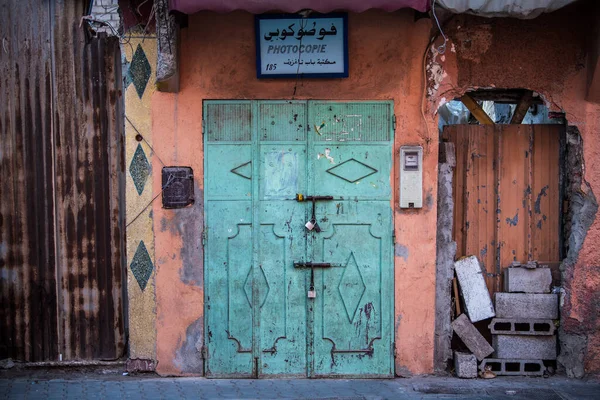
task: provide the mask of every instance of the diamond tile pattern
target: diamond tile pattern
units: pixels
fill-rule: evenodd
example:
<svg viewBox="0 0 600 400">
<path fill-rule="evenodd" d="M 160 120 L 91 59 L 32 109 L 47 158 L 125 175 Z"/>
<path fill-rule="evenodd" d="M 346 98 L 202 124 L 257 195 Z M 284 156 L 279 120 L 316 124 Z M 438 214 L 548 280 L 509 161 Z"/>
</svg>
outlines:
<svg viewBox="0 0 600 400">
<path fill-rule="evenodd" d="M 338 288 L 340 294 L 350 322 L 352 323 L 353 320 L 361 299 L 366 289 L 362 275 L 360 272 L 353 253 L 351 253 L 344 269 Z"/>
<path fill-rule="evenodd" d="M 151 275 L 153 270 L 153 264 L 144 242 L 140 241 L 138 247 L 130 265 L 130 268 L 139 285 L 141 290 L 144 290 Z"/>
<path fill-rule="evenodd" d="M 379 171 L 372 167 L 353 158 L 342 163 L 327 170 L 326 172 L 331 174 L 344 180 L 350 183 L 354 183 L 375 173 Z"/>
<path fill-rule="evenodd" d="M 151 167 L 144 151 L 141 145 L 142 144 L 138 144 L 130 165 L 129 170 L 138 194 L 141 195 L 143 191 L 149 175 L 151 171 Z"/>
<path fill-rule="evenodd" d="M 147 58 L 143 49 L 139 43 L 133 56 L 127 73 L 126 82 L 129 81 L 133 83 L 136 89 L 136 91 L 140 99 L 142 98 L 149 79 L 151 75 L 151 66 Z M 126 83 L 127 87 L 128 83 Z"/>
</svg>

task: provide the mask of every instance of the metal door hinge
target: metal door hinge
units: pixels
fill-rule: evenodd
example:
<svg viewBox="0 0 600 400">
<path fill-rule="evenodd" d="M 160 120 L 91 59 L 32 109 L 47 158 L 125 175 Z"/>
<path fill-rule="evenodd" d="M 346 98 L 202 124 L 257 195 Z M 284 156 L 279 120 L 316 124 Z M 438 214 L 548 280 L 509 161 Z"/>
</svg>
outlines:
<svg viewBox="0 0 600 400">
<path fill-rule="evenodd" d="M 396 116 L 395 114 L 392 115 L 392 120 L 393 130 L 395 133 L 397 124 Z"/>
<path fill-rule="evenodd" d="M 392 232 L 392 240 L 394 246 L 396 243 L 396 236 L 395 229 L 393 229 Z"/>
<path fill-rule="evenodd" d="M 206 134 L 205 133 L 205 128 L 206 126 L 205 119 L 202 119 L 202 135 Z"/>
<path fill-rule="evenodd" d="M 202 232 L 201 236 L 202 244 L 203 248 L 206 244 L 207 238 L 207 233 L 205 228 Z"/>
<path fill-rule="evenodd" d="M 207 356 L 206 346 L 205 348 L 204 344 L 201 348 L 200 352 L 201 354 L 201 358 L 204 360 L 206 360 Z"/>
</svg>

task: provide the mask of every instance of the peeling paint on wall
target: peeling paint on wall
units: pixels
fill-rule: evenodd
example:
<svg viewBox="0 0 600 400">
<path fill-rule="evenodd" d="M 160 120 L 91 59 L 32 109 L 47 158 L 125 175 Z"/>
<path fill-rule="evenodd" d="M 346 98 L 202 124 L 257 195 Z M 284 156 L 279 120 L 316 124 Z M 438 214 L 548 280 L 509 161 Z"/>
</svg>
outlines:
<svg viewBox="0 0 600 400">
<path fill-rule="evenodd" d="M 517 212 L 513 218 L 506 218 L 506 223 L 510 225 L 511 226 L 517 226 L 519 220 L 518 209 Z"/>
<path fill-rule="evenodd" d="M 184 208 L 171 210 L 169 213 L 172 217 L 168 220 L 166 216 L 161 219 L 161 229 L 163 232 L 168 229 L 170 233 L 181 238 L 182 242 L 179 256 L 182 262 L 182 266 L 180 270 L 180 276 L 183 283 L 202 287 L 203 279 L 203 258 L 202 235 L 204 223 L 204 206 L 203 191 L 194 182 L 194 191 L 195 199 L 193 205 Z"/>
<path fill-rule="evenodd" d="M 400 257 L 404 259 L 404 261 L 408 261 L 409 253 L 408 247 L 405 246 L 399 243 L 396 243 L 394 247 L 395 257 Z"/>
<path fill-rule="evenodd" d="M 202 348 L 203 344 L 203 316 L 192 323 L 187 329 L 185 338 L 178 348 L 174 363 L 183 373 L 201 374 L 203 370 Z"/>
</svg>

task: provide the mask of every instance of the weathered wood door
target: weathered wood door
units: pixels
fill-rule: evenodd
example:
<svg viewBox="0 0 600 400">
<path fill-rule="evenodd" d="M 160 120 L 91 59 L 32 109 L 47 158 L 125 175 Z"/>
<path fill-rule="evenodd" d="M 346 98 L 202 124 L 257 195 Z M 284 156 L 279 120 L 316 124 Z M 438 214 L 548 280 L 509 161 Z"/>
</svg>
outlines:
<svg viewBox="0 0 600 400">
<path fill-rule="evenodd" d="M 560 142 L 564 128 L 560 125 L 455 125 L 444 128 L 444 139 L 455 142 L 457 161 L 454 177 L 454 237 L 457 243 L 457 257 L 474 255 L 478 257 L 486 273 L 486 281 L 491 294 L 503 290 L 502 270 L 510 266 L 513 261 L 523 262 L 534 260 L 551 265 L 554 274 L 558 273 L 560 254 L 561 211 L 560 206 Z"/>
<path fill-rule="evenodd" d="M 294 101 L 255 101 L 239 102 L 209 101 L 204 105 L 206 244 L 205 272 L 207 377 L 317 376 L 393 376 L 392 341 L 393 286 L 392 225 L 390 176 L 392 163 L 392 105 L 388 102 L 342 103 Z M 313 202 L 297 202 L 298 193 L 308 196 L 332 196 L 332 200 L 314 202 L 314 214 L 320 229 L 309 230 L 304 226 L 313 216 Z M 308 262 L 329 263 L 329 268 L 302 266 Z M 316 298 L 307 297 L 312 285 Z"/>
</svg>

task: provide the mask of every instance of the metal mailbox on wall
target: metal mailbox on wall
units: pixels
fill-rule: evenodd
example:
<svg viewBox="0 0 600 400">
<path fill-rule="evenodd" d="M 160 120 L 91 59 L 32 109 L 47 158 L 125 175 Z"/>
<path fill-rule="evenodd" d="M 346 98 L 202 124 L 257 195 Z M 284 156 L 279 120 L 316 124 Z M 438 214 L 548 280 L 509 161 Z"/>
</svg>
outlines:
<svg viewBox="0 0 600 400">
<path fill-rule="evenodd" d="M 189 167 L 170 166 L 162 168 L 162 194 L 163 208 L 169 209 L 182 208 L 194 203 L 193 170 Z"/>
</svg>

